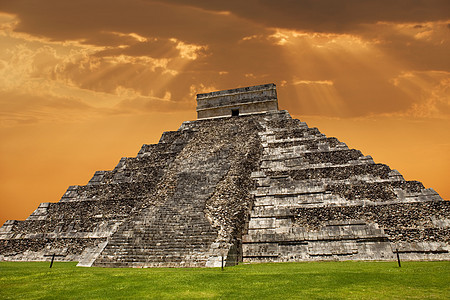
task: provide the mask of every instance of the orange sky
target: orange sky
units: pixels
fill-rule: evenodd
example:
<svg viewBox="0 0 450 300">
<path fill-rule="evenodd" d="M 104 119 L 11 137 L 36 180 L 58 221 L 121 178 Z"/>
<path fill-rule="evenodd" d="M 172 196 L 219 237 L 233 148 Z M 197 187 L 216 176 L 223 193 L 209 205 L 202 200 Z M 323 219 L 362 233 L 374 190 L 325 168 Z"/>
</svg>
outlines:
<svg viewBox="0 0 450 300">
<path fill-rule="evenodd" d="M 418 180 L 439 192 L 444 199 L 450 199 L 448 179 L 450 162 L 450 2 L 446 0 L 366 0 L 336 1 L 332 0 L 228 1 L 195 0 L 191 1 L 111 0 L 0 0 L 0 224 L 9 219 L 24 219 L 42 202 L 57 202 L 69 185 L 86 184 L 96 170 L 112 170 L 122 156 L 135 156 L 142 143 L 156 143 L 164 130 L 176 130 L 183 121 L 195 119 L 196 93 L 274 82 L 277 86 L 280 107 L 328 135 L 335 137 L 379 161 L 399 170 L 407 180 Z"/>
</svg>

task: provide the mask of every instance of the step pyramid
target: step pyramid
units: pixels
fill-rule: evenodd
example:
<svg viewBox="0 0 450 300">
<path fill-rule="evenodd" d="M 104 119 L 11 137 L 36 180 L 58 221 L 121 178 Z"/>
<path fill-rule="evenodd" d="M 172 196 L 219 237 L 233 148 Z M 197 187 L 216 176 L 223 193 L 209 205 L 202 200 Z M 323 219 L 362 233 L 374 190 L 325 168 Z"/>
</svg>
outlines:
<svg viewBox="0 0 450 300">
<path fill-rule="evenodd" d="M 86 186 L 70 186 L 58 203 L 43 203 L 24 221 L 7 221 L 0 229 L 0 261 L 33 261 L 48 260 L 54 253 L 59 261 L 78 261 L 80 266 L 119 267 L 214 267 L 242 262 L 273 262 L 327 260 L 393 260 L 397 251 L 403 260 L 450 260 L 450 202 L 444 200 L 432 189 L 426 189 L 419 181 L 406 181 L 399 172 L 379 163 L 335 138 L 326 136 L 317 129 L 291 117 L 287 111 L 279 110 L 275 84 L 262 85 L 197 95 L 198 120 L 184 122 L 177 131 L 164 132 L 158 144 L 143 145 L 136 157 L 123 158 L 112 171 L 97 171 Z"/>
</svg>

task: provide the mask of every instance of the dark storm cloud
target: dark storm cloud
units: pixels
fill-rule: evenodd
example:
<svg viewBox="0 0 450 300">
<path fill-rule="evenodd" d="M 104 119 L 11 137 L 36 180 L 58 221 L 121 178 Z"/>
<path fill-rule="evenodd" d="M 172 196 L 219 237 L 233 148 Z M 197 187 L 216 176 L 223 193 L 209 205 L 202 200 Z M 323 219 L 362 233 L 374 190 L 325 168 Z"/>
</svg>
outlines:
<svg viewBox="0 0 450 300">
<path fill-rule="evenodd" d="M 175 38 L 193 43 L 204 44 L 219 37 L 225 41 L 238 36 L 244 37 L 255 33 L 256 29 L 247 22 L 239 20 L 241 26 L 236 26 L 237 18 L 231 18 L 225 15 L 209 13 L 198 9 L 140 0 L 80 0 L 76 1 L 44 0 L 39 1 L 27 0 L 16 0 L 12 1 L 0 0 L 1 10 L 19 16 L 20 22 L 15 30 L 38 36 L 42 36 L 57 40 L 94 40 L 98 33 L 109 32 L 136 33 L 145 37 Z"/>
<path fill-rule="evenodd" d="M 446 27 L 444 22 L 438 24 L 416 25 L 404 24 L 401 29 L 393 30 L 393 24 L 380 24 L 371 28 L 367 28 L 364 33 L 364 37 L 368 40 L 372 39 L 377 41 L 377 47 L 381 50 L 395 58 L 396 61 L 400 61 L 407 62 L 411 68 L 418 70 L 437 70 L 450 71 L 450 59 L 447 58 L 450 47 L 450 30 Z M 405 31 L 409 33 L 405 35 Z"/>
<path fill-rule="evenodd" d="M 206 10 L 221 11 L 228 11 L 243 18 L 272 27 L 277 27 L 318 32 L 342 32 L 355 31 L 355 26 L 380 22 L 422 22 L 444 20 L 449 19 L 450 1 L 444 0 L 346 0 L 342 1 L 330 0 L 280 0 L 276 1 L 266 0 L 248 0 L 244 1 L 236 0 L 225 1 L 215 0 L 195 0 L 191 1 L 177 0 L 162 1 L 166 3 L 170 2 L 175 4 L 198 7 Z"/>
<path fill-rule="evenodd" d="M 441 61 L 448 44 L 433 44 L 394 32 L 390 33 L 380 24 L 382 32 L 366 25 L 381 22 L 422 22 L 449 19 L 450 1 L 434 0 L 408 1 L 381 0 L 365 1 L 356 0 L 342 1 L 327 0 L 271 1 L 256 0 L 238 1 L 209 1 L 195 0 L 191 1 L 171 0 L 162 1 L 120 0 L 81 0 L 77 1 L 43 0 L 39 1 L 25 0 L 4 1 L 0 0 L 1 10 L 17 15 L 20 21 L 15 30 L 56 40 L 79 40 L 86 44 L 108 47 L 103 51 L 98 52 L 96 56 L 121 54 L 135 56 L 146 55 L 156 58 L 177 56 L 179 52 L 171 38 L 199 45 L 209 45 L 209 53 L 213 55 L 207 60 L 218 64 L 198 64 L 197 67 L 215 68 L 219 71 L 225 71 L 224 66 L 229 67 L 229 59 L 244 61 L 245 55 L 233 55 L 242 45 L 237 42 L 246 37 L 256 35 L 268 35 L 273 32 L 270 28 L 276 27 L 317 32 L 335 32 L 356 34 L 366 39 L 376 39 L 380 41 L 380 47 L 400 59 L 407 60 L 421 69 L 450 70 L 450 61 Z M 257 52 L 273 52 L 265 56 L 275 57 L 278 51 L 266 39 L 262 46 L 258 45 Z M 143 42 L 138 40 L 126 33 L 135 33 L 150 40 Z M 246 59 L 245 64 L 250 69 L 253 60 Z M 423 25 L 415 25 L 416 30 L 422 29 Z M 244 73 L 255 73 L 253 66 L 252 71 L 248 70 Z M 123 44 L 127 47 L 117 48 Z"/>
</svg>

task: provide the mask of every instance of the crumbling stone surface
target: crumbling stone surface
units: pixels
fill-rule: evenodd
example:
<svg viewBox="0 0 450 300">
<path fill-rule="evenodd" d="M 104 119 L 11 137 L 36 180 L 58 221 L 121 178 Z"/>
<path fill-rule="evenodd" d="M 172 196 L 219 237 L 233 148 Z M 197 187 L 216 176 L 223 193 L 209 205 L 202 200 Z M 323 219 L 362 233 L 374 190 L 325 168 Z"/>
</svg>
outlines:
<svg viewBox="0 0 450 300">
<path fill-rule="evenodd" d="M 362 164 L 364 165 L 340 166 L 335 166 L 316 168 L 311 168 L 291 170 L 281 171 L 267 171 L 266 174 L 272 177 L 288 176 L 295 180 L 320 179 L 326 178 L 330 178 L 334 180 L 342 180 L 347 179 L 358 176 L 363 175 L 369 174 L 375 177 L 382 179 L 388 179 L 391 169 L 387 165 L 381 164 Z"/>
<path fill-rule="evenodd" d="M 369 183 L 360 181 L 355 183 L 349 184 L 331 184 L 326 186 L 326 190 L 339 195 L 344 198 L 349 199 L 366 199 L 378 201 L 386 201 L 396 199 L 396 195 L 391 185 L 391 182 L 379 182 Z"/>
<path fill-rule="evenodd" d="M 415 181 L 397 181 L 373 182 L 355 181 L 350 184 L 346 183 L 330 184 L 326 186 L 326 191 L 329 191 L 347 199 L 367 199 L 375 201 L 385 201 L 394 200 L 398 197 L 394 189 L 401 189 L 408 193 L 418 193 L 425 188 L 422 183 Z"/>
<path fill-rule="evenodd" d="M 395 230 L 410 229 L 438 229 L 439 227 L 434 222 L 448 218 L 450 211 L 450 201 L 426 201 L 426 202 L 367 205 L 338 206 L 334 207 L 300 207 L 292 210 L 292 215 L 294 218 L 294 225 L 312 229 L 317 229 L 321 227 L 326 226 L 328 221 L 337 221 L 362 220 L 377 224 L 387 232 L 395 232 Z M 406 236 L 388 235 L 391 240 L 398 240 L 400 237 L 402 241 L 420 241 L 418 240 L 408 240 Z M 442 240 L 448 242 L 449 236 L 439 236 Z M 428 237 L 424 236 L 425 242 Z"/>
<path fill-rule="evenodd" d="M 302 140 L 286 140 L 273 143 L 269 144 L 269 146 L 267 147 L 274 148 L 284 148 L 296 146 L 302 146 L 306 148 L 304 149 L 311 151 L 318 150 L 320 145 L 325 143 L 329 145 L 330 148 L 334 148 L 339 145 L 341 144 L 338 139 L 334 138 L 329 138 L 321 136 L 319 137 L 309 137 L 308 139 Z"/>
<path fill-rule="evenodd" d="M 2 255 L 7 256 L 12 256 L 23 253 L 27 251 L 32 252 L 41 252 L 41 259 L 44 260 L 46 255 L 50 255 L 54 253 L 59 255 L 63 254 L 68 256 L 79 255 L 82 253 L 85 248 L 95 245 L 106 240 L 106 238 L 85 238 L 87 239 L 67 238 L 64 239 L 58 238 L 53 239 L 49 238 L 36 239 L 38 238 L 24 238 L 22 239 L 16 239 L 0 240 L 0 244 L 2 248 Z"/>
<path fill-rule="evenodd" d="M 279 117 L 281 118 L 274 117 L 276 118 L 272 118 L 268 119 L 266 123 L 268 127 L 275 130 L 277 129 L 281 129 L 284 131 L 290 131 L 288 130 L 294 131 L 300 129 L 296 126 L 301 126 L 302 124 L 300 120 L 290 118 L 290 117 L 284 118 L 286 117 Z M 304 127 L 305 131 L 306 131 L 310 128 L 306 127 L 308 126 Z"/>
<path fill-rule="evenodd" d="M 319 164 L 328 163 L 336 165 L 343 164 L 356 160 L 363 156 L 361 152 L 357 150 L 353 149 L 347 150 L 334 151 L 324 152 L 311 152 L 305 153 L 301 156 L 304 160 L 305 163 L 314 164 Z"/>
<path fill-rule="evenodd" d="M 232 163 L 227 173 L 221 181 L 217 185 L 213 195 L 208 200 L 206 206 L 206 214 L 212 221 L 213 225 L 219 229 L 219 236 L 216 242 L 224 248 L 226 244 L 232 245 L 236 244 L 240 246 L 241 242 L 241 236 L 244 231 L 246 222 L 254 199 L 250 193 L 256 187 L 250 176 L 252 172 L 258 169 L 262 152 L 262 147 L 257 133 L 261 130 L 261 125 L 253 120 L 249 119 L 246 123 L 241 123 L 239 127 L 235 127 L 235 132 L 232 133 L 235 139 L 234 147 L 228 160 Z M 242 134 L 242 132 L 254 133 L 252 134 Z"/>
</svg>

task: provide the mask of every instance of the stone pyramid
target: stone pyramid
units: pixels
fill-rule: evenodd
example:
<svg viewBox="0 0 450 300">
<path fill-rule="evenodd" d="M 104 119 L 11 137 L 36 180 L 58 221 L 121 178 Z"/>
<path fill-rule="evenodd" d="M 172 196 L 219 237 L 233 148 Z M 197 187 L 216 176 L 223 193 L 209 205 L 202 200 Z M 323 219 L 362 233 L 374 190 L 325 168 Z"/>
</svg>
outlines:
<svg viewBox="0 0 450 300">
<path fill-rule="evenodd" d="M 177 131 L 164 132 L 158 144 L 143 145 L 136 157 L 122 158 L 114 170 L 96 172 L 86 186 L 70 186 L 58 203 L 43 203 L 24 221 L 7 221 L 0 229 L 0 261 L 31 261 L 48 260 L 53 253 L 60 261 L 79 261 L 79 266 L 125 267 L 210 267 L 235 264 L 239 262 L 271 262 L 329 260 L 392 260 L 397 249 L 403 260 L 450 260 L 450 201 L 444 201 L 433 189 L 426 189 L 419 181 L 405 181 L 400 173 L 347 146 L 334 137 L 328 137 L 303 122 L 291 118 L 287 111 L 278 110 L 275 84 L 262 85 L 197 95 L 198 120 L 184 122 Z"/>
</svg>

